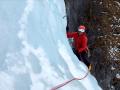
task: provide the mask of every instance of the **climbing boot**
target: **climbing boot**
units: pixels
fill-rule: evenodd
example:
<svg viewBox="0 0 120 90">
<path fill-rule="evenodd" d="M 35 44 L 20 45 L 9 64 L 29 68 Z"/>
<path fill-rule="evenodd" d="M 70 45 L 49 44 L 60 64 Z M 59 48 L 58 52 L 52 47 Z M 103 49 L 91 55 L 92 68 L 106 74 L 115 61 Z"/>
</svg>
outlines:
<svg viewBox="0 0 120 90">
<path fill-rule="evenodd" d="M 92 68 L 92 64 L 90 64 L 88 68 L 89 70 L 90 72 Z"/>
</svg>

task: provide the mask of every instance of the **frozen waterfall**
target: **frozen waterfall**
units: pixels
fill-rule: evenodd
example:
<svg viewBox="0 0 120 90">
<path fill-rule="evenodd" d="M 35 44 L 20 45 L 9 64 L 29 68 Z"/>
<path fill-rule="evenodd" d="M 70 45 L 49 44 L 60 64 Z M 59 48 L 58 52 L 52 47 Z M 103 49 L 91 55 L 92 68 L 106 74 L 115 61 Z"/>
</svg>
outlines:
<svg viewBox="0 0 120 90">
<path fill-rule="evenodd" d="M 0 58 L 0 90 L 49 90 L 53 87 L 65 81 L 66 80 L 72 79 L 74 77 L 83 77 L 87 71 L 87 67 L 81 62 L 79 62 L 79 61 L 72 51 L 66 37 L 66 14 L 65 9 L 64 0 L 1 0 L 0 3 Z M 97 83 L 96 79 L 90 74 L 84 79 L 79 81 L 74 81 L 63 87 L 59 89 L 61 90 L 101 90 L 101 89 Z"/>
</svg>

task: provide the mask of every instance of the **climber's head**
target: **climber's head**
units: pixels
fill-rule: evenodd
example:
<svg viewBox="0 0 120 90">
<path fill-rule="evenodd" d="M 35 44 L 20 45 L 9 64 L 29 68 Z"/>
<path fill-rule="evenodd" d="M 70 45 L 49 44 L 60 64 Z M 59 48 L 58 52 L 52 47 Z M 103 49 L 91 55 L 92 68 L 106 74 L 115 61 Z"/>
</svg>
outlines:
<svg viewBox="0 0 120 90">
<path fill-rule="evenodd" d="M 78 29 L 78 32 L 82 33 L 85 32 L 85 26 L 84 25 L 80 25 Z"/>
</svg>

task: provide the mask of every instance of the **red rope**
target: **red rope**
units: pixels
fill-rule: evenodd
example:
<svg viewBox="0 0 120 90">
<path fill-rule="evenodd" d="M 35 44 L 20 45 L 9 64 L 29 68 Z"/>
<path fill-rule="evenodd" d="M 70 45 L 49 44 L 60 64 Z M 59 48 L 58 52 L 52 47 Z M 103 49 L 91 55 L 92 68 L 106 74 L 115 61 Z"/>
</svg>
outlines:
<svg viewBox="0 0 120 90">
<path fill-rule="evenodd" d="M 81 80 L 87 77 L 89 73 L 89 70 L 84 77 L 80 78 L 74 78 L 65 82 L 58 85 L 52 88 L 51 90 L 56 90 L 62 87 L 75 80 Z"/>
</svg>

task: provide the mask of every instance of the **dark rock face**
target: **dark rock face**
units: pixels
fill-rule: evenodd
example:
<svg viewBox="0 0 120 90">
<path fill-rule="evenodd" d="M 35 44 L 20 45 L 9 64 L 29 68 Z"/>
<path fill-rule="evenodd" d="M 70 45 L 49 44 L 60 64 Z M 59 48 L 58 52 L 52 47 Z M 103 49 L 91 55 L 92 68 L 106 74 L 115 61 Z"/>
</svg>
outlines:
<svg viewBox="0 0 120 90">
<path fill-rule="evenodd" d="M 96 22 L 98 22 L 98 23 L 94 25 L 96 32 L 97 32 L 96 37 L 95 46 L 92 52 L 94 52 L 94 53 L 91 58 L 93 62 L 97 61 L 97 66 L 96 64 L 94 68 L 98 71 L 93 71 L 93 73 L 96 77 L 100 84 L 103 88 L 105 90 L 120 90 L 120 78 L 116 76 L 118 75 L 119 77 L 120 71 L 120 49 L 118 48 L 120 45 L 120 26 L 119 28 L 120 22 L 120 5 L 119 7 L 120 1 L 116 0 L 104 0 L 100 1 L 96 0 L 93 0 L 92 3 L 92 13 L 94 16 L 98 16 L 96 18 Z M 101 53 L 99 55 L 101 54 L 103 56 L 98 56 L 102 58 L 95 58 L 96 54 L 94 50 L 96 49 L 99 48 L 101 49 Z M 99 74 L 98 72 L 99 70 Z"/>
<path fill-rule="evenodd" d="M 99 84 L 103 89 L 104 90 L 120 90 L 120 1 L 118 0 L 65 0 L 67 16 L 68 23 L 67 30 L 70 31 L 76 31 L 79 24 L 85 24 L 86 26 L 89 30 L 89 32 L 87 32 L 89 40 L 89 47 L 91 51 L 91 55 L 90 60 L 93 65 L 92 73 L 96 78 L 98 80 Z"/>
<path fill-rule="evenodd" d="M 90 0 L 65 0 L 66 8 L 67 15 L 68 25 L 67 29 L 70 31 L 76 31 L 80 23 L 81 25 L 82 23 L 82 22 L 86 16 L 88 18 L 87 14 L 86 13 L 89 7 L 89 3 L 88 5 L 89 1 Z"/>
</svg>

